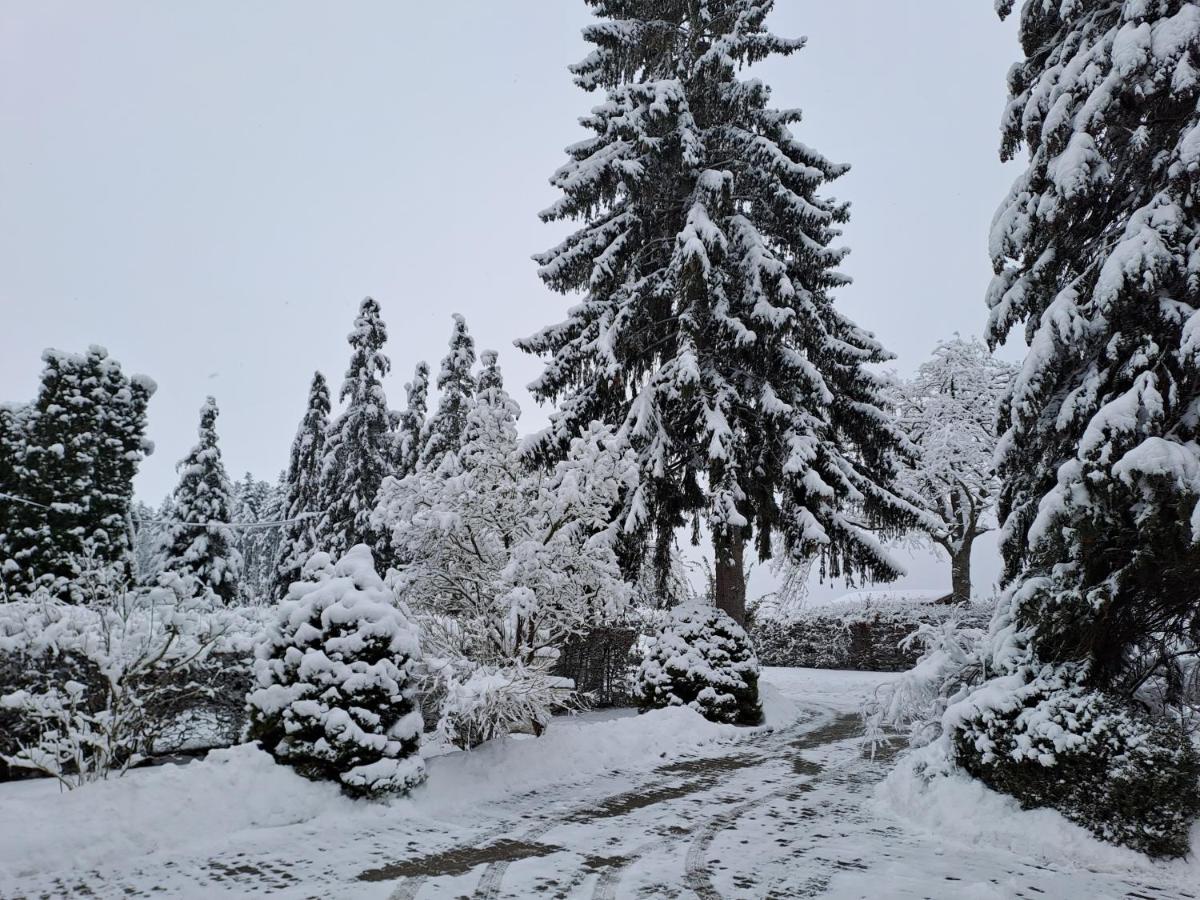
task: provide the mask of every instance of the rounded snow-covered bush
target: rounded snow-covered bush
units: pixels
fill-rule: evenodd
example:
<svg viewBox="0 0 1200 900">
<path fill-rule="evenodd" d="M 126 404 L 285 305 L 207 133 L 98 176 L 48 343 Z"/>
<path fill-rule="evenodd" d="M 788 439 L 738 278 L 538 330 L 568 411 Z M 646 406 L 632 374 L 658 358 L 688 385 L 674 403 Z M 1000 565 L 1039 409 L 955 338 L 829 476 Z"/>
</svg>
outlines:
<svg viewBox="0 0 1200 900">
<path fill-rule="evenodd" d="M 714 606 L 694 603 L 676 608 L 660 631 L 647 643 L 635 682 L 635 694 L 642 710 L 672 706 L 688 706 L 712 721 L 753 726 L 761 721 L 762 715 L 758 692 L 759 665 L 746 632 L 729 616 Z"/>
<path fill-rule="evenodd" d="M 255 672 L 257 688 L 248 695 L 252 737 L 280 762 L 291 766 L 304 777 L 337 781 L 351 796 L 373 796 L 406 791 L 424 779 L 424 767 L 418 751 L 423 722 L 415 698 L 419 644 L 417 632 L 376 573 L 369 548 L 357 544 L 333 567 L 327 554 L 316 553 L 304 567 L 304 580 L 294 583 L 279 608 L 278 619 L 256 646 Z"/>
<path fill-rule="evenodd" d="M 963 703 L 948 714 L 955 757 L 965 770 L 995 789 L 1013 795 L 1027 808 L 1051 806 L 1103 839 L 1135 848 L 1153 857 L 1178 857 L 1189 853 L 1189 830 L 1200 811 L 1200 759 L 1188 736 L 1177 725 L 1133 710 L 1119 700 L 1082 687 L 1047 684 L 1036 681 L 1006 693 L 996 691 Z"/>
</svg>

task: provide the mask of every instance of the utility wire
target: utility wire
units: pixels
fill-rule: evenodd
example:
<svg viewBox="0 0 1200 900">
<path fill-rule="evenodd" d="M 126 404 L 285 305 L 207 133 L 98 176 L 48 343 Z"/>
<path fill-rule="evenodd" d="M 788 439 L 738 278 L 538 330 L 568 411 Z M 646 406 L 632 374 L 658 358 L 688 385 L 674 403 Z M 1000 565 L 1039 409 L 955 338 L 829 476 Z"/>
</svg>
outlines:
<svg viewBox="0 0 1200 900">
<path fill-rule="evenodd" d="M 134 517 L 138 524 L 156 524 L 163 525 L 207 528 L 214 525 L 221 525 L 232 528 L 250 529 L 282 526 L 295 523 L 310 518 L 318 516 L 317 512 L 303 512 L 293 518 L 260 522 L 186 522 L 174 520 Z M 42 509 L 53 511 L 54 507 L 9 494 L 0 492 L 0 499 L 7 500 Z"/>
</svg>

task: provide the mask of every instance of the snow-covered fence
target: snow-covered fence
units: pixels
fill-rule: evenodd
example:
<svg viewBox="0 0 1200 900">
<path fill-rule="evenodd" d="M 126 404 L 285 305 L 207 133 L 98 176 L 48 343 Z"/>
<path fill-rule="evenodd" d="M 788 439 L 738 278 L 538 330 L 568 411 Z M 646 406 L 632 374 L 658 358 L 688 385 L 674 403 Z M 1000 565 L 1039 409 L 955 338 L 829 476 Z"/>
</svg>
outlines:
<svg viewBox="0 0 1200 900">
<path fill-rule="evenodd" d="M 966 624 L 983 627 L 990 615 L 990 608 L 983 605 L 954 606 L 932 602 L 930 598 L 899 595 L 870 594 L 859 597 L 851 597 L 826 605 L 805 609 L 789 621 L 769 619 L 752 623 L 749 632 L 762 665 L 873 671 L 904 671 L 915 665 L 920 655 L 920 648 L 904 641 L 924 624 L 937 625 L 953 616 Z"/>
</svg>

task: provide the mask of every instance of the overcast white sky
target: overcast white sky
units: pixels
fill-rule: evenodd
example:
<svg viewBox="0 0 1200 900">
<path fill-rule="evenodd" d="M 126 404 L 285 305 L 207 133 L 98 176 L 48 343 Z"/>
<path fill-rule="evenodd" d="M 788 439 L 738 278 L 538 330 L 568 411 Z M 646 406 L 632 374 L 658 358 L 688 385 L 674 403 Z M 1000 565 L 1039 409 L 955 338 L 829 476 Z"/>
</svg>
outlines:
<svg viewBox="0 0 1200 900">
<path fill-rule="evenodd" d="M 562 233 L 535 216 L 556 197 L 546 181 L 581 132 L 576 121 L 596 101 L 573 86 L 565 67 L 587 53 L 579 31 L 590 15 L 582 0 L 440 0 L 436 3 L 286 0 L 193 3 L 0 0 L 0 400 L 28 400 L 34 395 L 43 347 L 79 350 L 99 342 L 131 371 L 151 375 L 160 385 L 150 409 L 150 433 L 158 448 L 137 479 L 140 496 L 155 503 L 175 484 L 174 464 L 194 442 L 199 405 L 208 392 L 218 398 L 223 452 L 231 473 L 273 478 L 285 461 L 314 367 L 339 385 L 348 354 L 344 338 L 362 296 L 378 298 L 389 327 L 394 374 L 387 386 L 395 408 L 416 360 L 438 364 L 455 310 L 465 314 L 480 347 L 496 347 L 529 430 L 545 421 L 522 388 L 539 369 L 511 347 L 511 341 L 563 316 L 568 301 L 542 287 L 529 256 L 555 243 Z M 780 0 L 770 23 L 779 34 L 809 36 L 806 50 L 755 70 L 773 87 L 775 104 L 804 108 L 800 139 L 853 168 L 830 192 L 854 205 L 845 238 L 854 283 L 839 296 L 840 306 L 897 354 L 900 370 L 914 368 L 942 336 L 982 333 L 988 223 L 1015 173 L 997 161 L 1005 73 L 1018 52 L 1013 23 L 999 23 L 987 1 Z"/>
</svg>

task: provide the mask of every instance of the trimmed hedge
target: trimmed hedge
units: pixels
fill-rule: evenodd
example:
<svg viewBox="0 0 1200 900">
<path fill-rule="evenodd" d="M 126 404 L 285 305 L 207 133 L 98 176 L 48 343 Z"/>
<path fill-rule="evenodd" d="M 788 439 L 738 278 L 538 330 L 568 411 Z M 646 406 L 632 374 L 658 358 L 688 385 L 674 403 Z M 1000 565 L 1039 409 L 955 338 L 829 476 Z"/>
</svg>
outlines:
<svg viewBox="0 0 1200 900">
<path fill-rule="evenodd" d="M 958 606 L 908 599 L 868 599 L 844 601 L 805 610 L 792 621 L 769 620 L 752 622 L 748 629 L 761 665 L 772 666 L 891 672 L 905 671 L 913 667 L 920 657 L 921 647 L 902 647 L 903 641 L 925 623 L 938 624 L 955 615 L 966 625 L 985 628 L 991 616 L 990 608 L 983 605 Z"/>
</svg>

